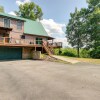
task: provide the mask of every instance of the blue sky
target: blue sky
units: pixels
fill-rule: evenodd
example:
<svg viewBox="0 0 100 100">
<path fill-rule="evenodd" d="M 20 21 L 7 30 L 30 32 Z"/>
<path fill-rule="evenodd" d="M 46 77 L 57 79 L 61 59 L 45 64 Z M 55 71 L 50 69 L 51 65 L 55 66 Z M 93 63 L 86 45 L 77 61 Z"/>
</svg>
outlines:
<svg viewBox="0 0 100 100">
<path fill-rule="evenodd" d="M 87 7 L 87 5 L 86 0 L 30 0 L 32 1 L 39 5 L 42 9 L 44 14 L 43 18 L 48 19 L 53 19 L 57 22 L 62 23 L 67 23 L 70 16 L 70 12 L 73 12 L 76 6 L 78 9 L 79 9 L 83 7 Z M 25 0 L 0 0 L 0 5 L 4 6 L 6 12 L 8 12 L 18 10 L 18 4 L 17 6 L 16 1 L 22 1 L 22 2 Z"/>
<path fill-rule="evenodd" d="M 13 11 L 18 10 L 18 5 L 20 4 L 24 4 L 26 2 L 30 2 L 32 1 L 39 5 L 42 9 L 44 14 L 43 16 L 43 20 L 41 21 L 49 35 L 53 36 L 59 39 L 58 40 L 58 41 L 61 40 L 66 41 L 64 31 L 65 31 L 65 27 L 68 22 L 68 21 L 70 17 L 70 13 L 73 12 L 74 12 L 76 6 L 79 9 L 84 8 L 88 7 L 87 6 L 86 0 L 0 0 L 0 5 L 4 6 L 6 12 L 12 14 L 14 14 Z"/>
</svg>

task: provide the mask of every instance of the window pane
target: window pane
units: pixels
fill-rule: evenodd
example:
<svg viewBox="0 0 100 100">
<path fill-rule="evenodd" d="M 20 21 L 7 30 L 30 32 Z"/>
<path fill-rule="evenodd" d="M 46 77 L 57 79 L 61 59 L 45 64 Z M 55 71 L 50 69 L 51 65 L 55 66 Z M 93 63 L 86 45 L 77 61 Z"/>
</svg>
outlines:
<svg viewBox="0 0 100 100">
<path fill-rule="evenodd" d="M 10 20 L 8 19 L 4 19 L 4 27 L 10 28 Z"/>
<path fill-rule="evenodd" d="M 22 22 L 18 21 L 17 22 L 17 29 L 21 30 L 22 28 Z"/>
<path fill-rule="evenodd" d="M 42 38 L 36 38 L 36 44 L 42 44 Z"/>
</svg>

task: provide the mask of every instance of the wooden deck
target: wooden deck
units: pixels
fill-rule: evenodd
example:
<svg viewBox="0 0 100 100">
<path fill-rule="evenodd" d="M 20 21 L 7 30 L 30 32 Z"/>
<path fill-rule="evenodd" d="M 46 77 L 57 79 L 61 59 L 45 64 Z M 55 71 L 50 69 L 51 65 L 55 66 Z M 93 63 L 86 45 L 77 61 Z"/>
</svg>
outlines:
<svg viewBox="0 0 100 100">
<path fill-rule="evenodd" d="M 7 47 L 5 46 L 10 47 L 42 47 L 42 45 L 37 45 L 31 44 L 27 45 L 29 44 L 9 44 L 5 43 L 7 44 L 0 44 L 0 46 L 4 46 Z"/>
<path fill-rule="evenodd" d="M 1 37 L 3 38 L 0 38 L 0 46 L 14 47 L 43 47 L 43 41 L 38 41 L 41 43 L 39 44 L 35 44 L 37 43 L 36 39 L 34 42 L 32 42 L 26 39 L 17 39 L 5 37 Z M 46 46 L 50 48 L 61 48 L 62 47 L 62 43 L 61 42 L 49 43 L 48 41 L 44 41 Z"/>
</svg>

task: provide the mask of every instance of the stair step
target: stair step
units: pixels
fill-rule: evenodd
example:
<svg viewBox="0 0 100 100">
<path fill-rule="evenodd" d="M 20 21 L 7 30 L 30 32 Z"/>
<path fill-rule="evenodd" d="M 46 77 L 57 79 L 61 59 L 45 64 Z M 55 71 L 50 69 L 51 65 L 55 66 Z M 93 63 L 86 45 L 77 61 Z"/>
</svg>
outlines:
<svg viewBox="0 0 100 100">
<path fill-rule="evenodd" d="M 49 55 L 52 55 L 52 53 L 49 47 L 43 42 L 43 46 L 46 51 Z"/>
</svg>

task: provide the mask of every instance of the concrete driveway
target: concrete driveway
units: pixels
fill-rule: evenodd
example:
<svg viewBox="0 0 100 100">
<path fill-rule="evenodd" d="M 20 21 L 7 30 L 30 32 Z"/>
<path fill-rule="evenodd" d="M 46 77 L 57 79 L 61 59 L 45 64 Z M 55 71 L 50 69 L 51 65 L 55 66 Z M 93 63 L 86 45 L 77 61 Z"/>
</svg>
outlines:
<svg viewBox="0 0 100 100">
<path fill-rule="evenodd" d="M 21 60 L 19 61 L 10 61 L 0 62 L 0 100 L 100 100 L 100 66 L 98 65 L 85 64 L 83 63 L 71 65 L 72 64 L 66 64 L 51 62 L 41 61 Z"/>
</svg>

